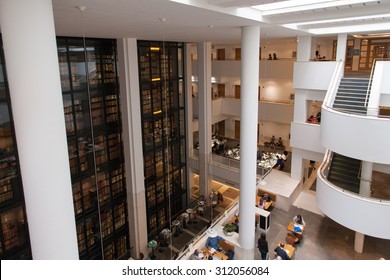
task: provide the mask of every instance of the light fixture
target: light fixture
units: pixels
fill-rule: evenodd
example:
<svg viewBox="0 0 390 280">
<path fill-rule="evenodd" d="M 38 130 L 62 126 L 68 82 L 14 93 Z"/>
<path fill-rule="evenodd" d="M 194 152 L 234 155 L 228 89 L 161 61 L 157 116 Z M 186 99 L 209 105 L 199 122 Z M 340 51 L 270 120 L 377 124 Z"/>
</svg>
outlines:
<svg viewBox="0 0 390 280">
<path fill-rule="evenodd" d="M 324 28 L 308 29 L 307 31 L 310 33 L 318 35 L 332 34 L 349 33 L 368 32 L 385 31 L 390 30 L 390 23 L 379 23 L 377 24 L 353 25 L 351 26 L 343 26 Z"/>
<path fill-rule="evenodd" d="M 292 23 L 281 25 L 285 27 L 293 29 L 298 29 L 299 26 L 312 25 L 318 24 L 333 23 L 344 23 L 356 21 L 360 21 L 368 19 L 372 19 L 390 17 L 390 13 L 384 14 L 371 15 L 355 17 L 349 17 L 333 19 L 322 20 Z"/>
<path fill-rule="evenodd" d="M 372 33 L 368 34 L 356 34 L 352 35 L 353 37 L 358 38 L 364 39 L 365 38 L 379 38 L 390 37 L 390 33 Z"/>
<path fill-rule="evenodd" d="M 303 11 L 333 7 L 350 5 L 364 3 L 373 2 L 377 2 L 377 0 L 342 0 L 338 1 L 334 0 L 292 0 L 286 1 L 275 2 L 267 4 L 250 6 L 253 8 L 260 11 L 262 16 L 269 15 L 288 13 Z"/>
</svg>

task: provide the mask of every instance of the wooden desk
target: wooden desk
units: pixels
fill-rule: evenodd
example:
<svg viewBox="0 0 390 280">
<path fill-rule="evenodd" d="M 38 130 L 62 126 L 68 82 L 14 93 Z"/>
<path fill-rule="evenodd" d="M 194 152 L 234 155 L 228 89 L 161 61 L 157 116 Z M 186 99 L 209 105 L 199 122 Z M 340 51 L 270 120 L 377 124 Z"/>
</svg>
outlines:
<svg viewBox="0 0 390 280">
<path fill-rule="evenodd" d="M 299 237 L 301 237 L 303 235 L 305 227 L 301 225 L 300 226 L 302 227 L 302 231 L 300 232 L 296 232 L 294 229 L 294 223 L 295 222 L 291 221 L 288 226 L 287 229 L 295 234 Z"/>
<path fill-rule="evenodd" d="M 291 245 L 289 244 L 285 244 L 284 246 L 284 250 L 285 250 L 289 258 L 292 259 L 293 256 L 295 252 L 295 248 Z M 280 244 L 281 243 L 278 243 L 278 247 Z"/>
<path fill-rule="evenodd" d="M 216 250 L 212 255 L 211 253 L 206 246 L 203 250 L 204 258 L 206 260 L 207 260 L 209 255 L 214 256 L 218 257 L 221 260 L 227 260 L 228 258 L 228 256 L 227 256 L 221 252 L 220 252 Z"/>
<path fill-rule="evenodd" d="M 267 210 L 269 207 L 274 206 L 275 202 L 271 200 L 271 201 L 265 203 L 265 205 L 263 209 Z M 256 207 L 258 206 L 260 198 L 260 196 L 256 196 Z"/>
</svg>

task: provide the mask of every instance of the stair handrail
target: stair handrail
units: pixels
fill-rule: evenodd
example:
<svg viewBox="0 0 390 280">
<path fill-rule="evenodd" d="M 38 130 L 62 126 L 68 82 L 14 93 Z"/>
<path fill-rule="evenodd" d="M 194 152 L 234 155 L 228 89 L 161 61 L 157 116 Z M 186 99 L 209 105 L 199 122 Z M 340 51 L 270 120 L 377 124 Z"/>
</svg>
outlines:
<svg viewBox="0 0 390 280">
<path fill-rule="evenodd" d="M 343 60 L 340 59 L 336 64 L 335 70 L 333 74 L 328 88 L 323 103 L 326 107 L 331 108 L 331 104 L 333 101 L 337 92 L 336 90 L 339 84 L 342 77 L 343 72 L 342 70 L 344 63 L 343 65 Z"/>
<path fill-rule="evenodd" d="M 333 152 L 329 149 L 328 148 L 325 152 L 323 160 L 319 168 L 319 172 L 321 176 L 322 177 L 327 180 L 328 175 L 330 167 L 331 161 L 332 163 L 333 156 Z"/>
<path fill-rule="evenodd" d="M 369 79 L 367 89 L 364 105 L 366 107 L 368 106 L 369 98 L 372 82 L 373 77 L 376 64 L 377 60 L 378 59 L 374 58 L 373 63 L 371 70 Z"/>
</svg>

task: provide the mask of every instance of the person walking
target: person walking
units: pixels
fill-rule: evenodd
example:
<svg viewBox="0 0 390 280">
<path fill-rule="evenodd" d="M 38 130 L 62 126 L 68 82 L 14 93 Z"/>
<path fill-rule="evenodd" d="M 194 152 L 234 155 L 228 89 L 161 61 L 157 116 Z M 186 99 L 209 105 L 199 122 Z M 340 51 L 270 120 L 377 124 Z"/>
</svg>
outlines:
<svg viewBox="0 0 390 280">
<path fill-rule="evenodd" d="M 257 246 L 260 252 L 261 258 L 262 260 L 266 260 L 267 259 L 268 251 L 268 243 L 266 239 L 266 235 L 265 233 L 261 233 L 261 235 L 259 239 L 258 240 L 258 246 Z"/>
</svg>

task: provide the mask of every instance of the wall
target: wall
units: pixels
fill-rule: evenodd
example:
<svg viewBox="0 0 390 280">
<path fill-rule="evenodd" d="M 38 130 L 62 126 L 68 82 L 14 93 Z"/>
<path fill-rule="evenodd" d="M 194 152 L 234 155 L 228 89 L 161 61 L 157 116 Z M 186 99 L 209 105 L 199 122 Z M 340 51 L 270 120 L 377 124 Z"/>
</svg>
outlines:
<svg viewBox="0 0 390 280">
<path fill-rule="evenodd" d="M 309 90 L 327 90 L 333 75 L 336 66 L 336 62 L 323 62 L 296 62 L 294 65 L 294 71 L 293 86 L 295 89 L 299 88 Z"/>
<path fill-rule="evenodd" d="M 390 133 L 383 133 L 390 131 L 390 120 L 381 118 L 369 117 L 362 117 L 355 115 L 350 115 L 330 110 L 326 110 L 322 109 L 321 136 L 321 144 L 325 147 L 333 151 L 350 157 L 378 163 L 390 164 L 390 149 L 387 148 L 390 142 Z"/>
<path fill-rule="evenodd" d="M 390 201 L 384 201 L 380 202 L 379 200 L 365 198 L 340 189 L 328 186 L 326 181 L 320 176 L 317 179 L 316 197 L 319 208 L 330 218 L 336 222 L 352 230 L 368 235 L 385 239 L 390 239 L 390 223 L 384 222 L 384 217 L 390 217 Z M 344 209 L 348 209 L 348 211 L 340 211 L 341 207 Z M 336 208 L 335 205 L 341 206 Z"/>
</svg>

